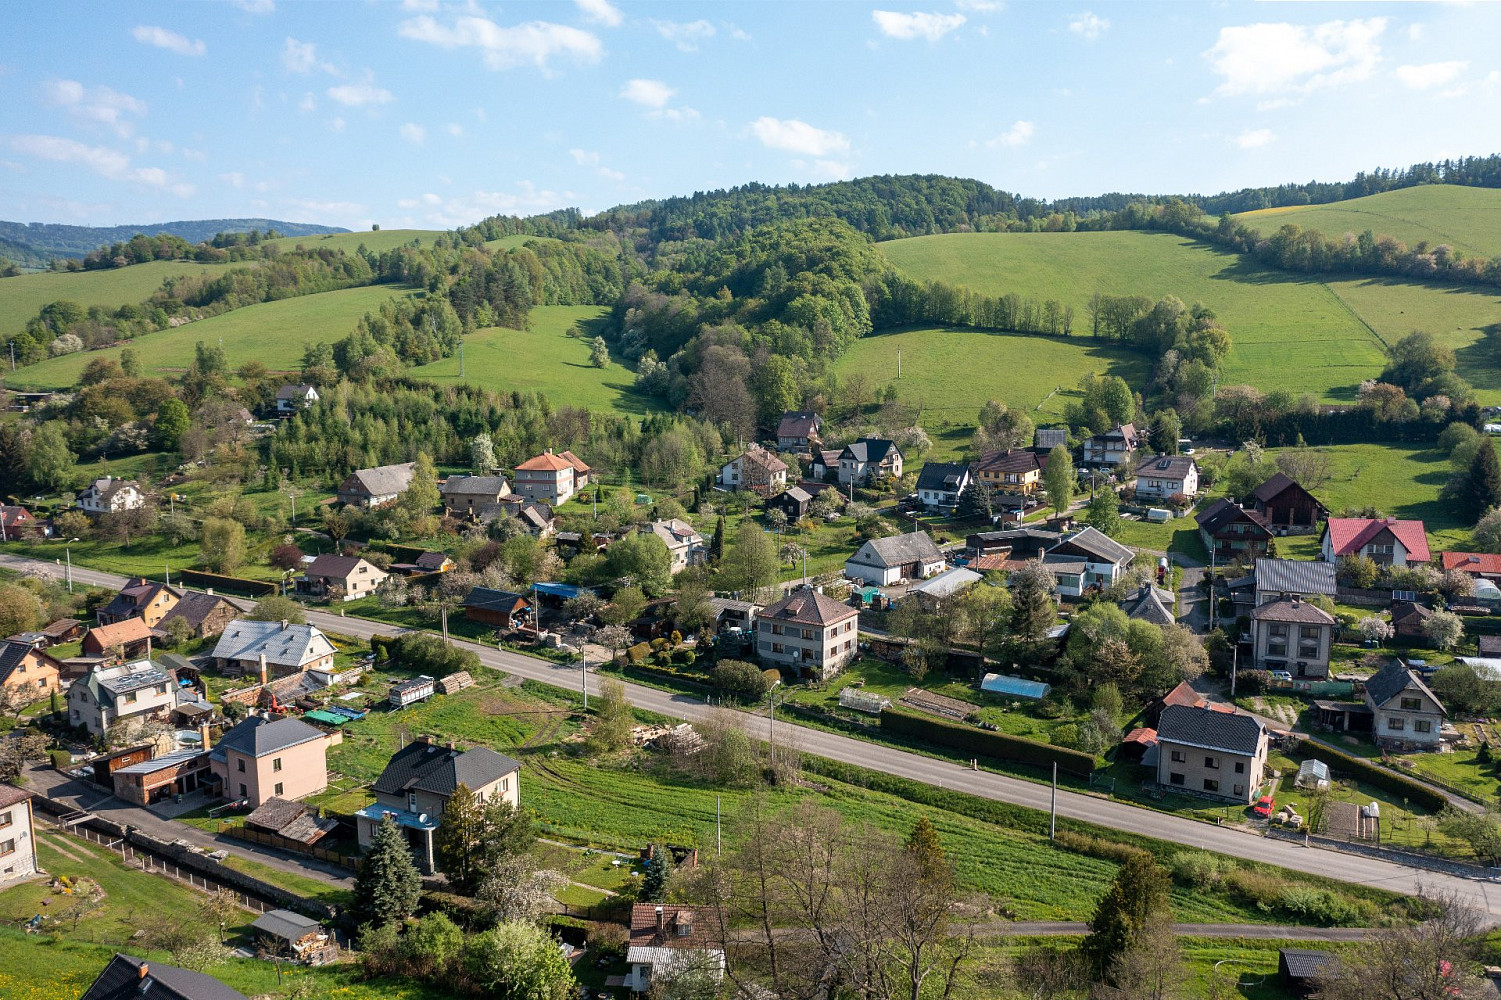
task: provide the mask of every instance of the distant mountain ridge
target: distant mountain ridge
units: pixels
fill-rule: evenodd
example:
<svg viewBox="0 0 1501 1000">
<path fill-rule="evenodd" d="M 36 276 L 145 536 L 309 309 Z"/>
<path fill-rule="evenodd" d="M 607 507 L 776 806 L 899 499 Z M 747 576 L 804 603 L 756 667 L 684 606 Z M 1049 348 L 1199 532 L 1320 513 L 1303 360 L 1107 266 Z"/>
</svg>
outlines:
<svg viewBox="0 0 1501 1000">
<path fill-rule="evenodd" d="M 274 229 L 283 236 L 306 236 L 349 232 L 343 228 L 260 218 L 188 220 L 147 224 L 106 227 L 94 227 L 59 224 L 0 221 L 0 254 L 24 266 L 43 266 L 53 257 L 81 257 L 102 245 L 126 241 L 139 233 L 150 236 L 165 233 L 196 243 L 211 239 L 219 233 Z"/>
</svg>

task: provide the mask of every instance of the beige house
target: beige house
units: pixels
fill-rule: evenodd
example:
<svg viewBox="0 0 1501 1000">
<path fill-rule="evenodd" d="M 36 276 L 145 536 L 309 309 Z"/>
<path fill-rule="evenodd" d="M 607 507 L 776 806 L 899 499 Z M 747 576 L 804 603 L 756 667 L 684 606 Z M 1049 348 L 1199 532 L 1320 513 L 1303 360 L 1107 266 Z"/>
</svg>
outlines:
<svg viewBox="0 0 1501 1000">
<path fill-rule="evenodd" d="M 825 596 L 810 587 L 794 591 L 785 598 L 756 612 L 758 653 L 764 662 L 825 679 L 835 676 L 843 666 L 858 655 L 858 609 Z"/>
<path fill-rule="evenodd" d="M 993 490 L 1008 493 L 1031 494 L 1039 487 L 1045 459 L 1030 449 L 1012 449 L 1005 451 L 991 452 L 981 457 L 972 470 L 973 478 Z"/>
<path fill-rule="evenodd" d="M 30 793 L 8 784 L 0 784 L 0 885 L 29 877 L 37 871 L 36 846 Z"/>
<path fill-rule="evenodd" d="M 1082 464 L 1088 466 L 1112 468 L 1122 463 L 1131 461 L 1142 442 L 1142 434 L 1133 423 L 1125 423 L 1085 439 L 1082 451 Z"/>
<path fill-rule="evenodd" d="M 504 476 L 454 475 L 444 481 L 439 488 L 446 516 L 476 518 L 481 511 L 491 508 L 511 493 L 511 487 Z"/>
<path fill-rule="evenodd" d="M 648 529 L 665 543 L 671 558 L 671 571 L 674 575 L 687 567 L 702 564 L 708 549 L 703 538 L 688 522 L 676 518 L 651 522 Z"/>
<path fill-rule="evenodd" d="M 746 490 L 766 499 L 785 490 L 788 467 L 780 458 L 765 449 L 754 445 L 744 453 L 722 466 L 718 475 L 718 484 L 732 491 Z"/>
<path fill-rule="evenodd" d="M 226 626 L 211 654 L 220 670 L 231 676 L 247 674 L 258 675 L 264 665 L 270 677 L 282 677 L 309 670 L 330 668 L 334 659 L 335 649 L 326 636 L 314 626 L 292 624 L 286 621 L 267 622 L 238 619 Z"/>
<path fill-rule="evenodd" d="M 1258 797 L 1264 773 L 1268 744 L 1266 728 L 1253 717 L 1185 705 L 1170 705 L 1161 712 L 1157 727 L 1157 783 L 1167 789 L 1249 805 Z"/>
<path fill-rule="evenodd" d="M 395 502 L 410 485 L 415 471 L 415 463 L 409 462 L 366 469 L 356 470 L 337 487 L 337 498 L 340 503 L 365 508 L 379 508 Z"/>
<path fill-rule="evenodd" d="M 1328 678 L 1332 643 L 1336 626 L 1335 619 L 1322 609 L 1294 594 L 1270 600 L 1254 609 L 1250 615 L 1255 666 L 1259 669 L 1290 672 L 1297 679 L 1322 680 Z"/>
<path fill-rule="evenodd" d="M 376 802 L 355 812 L 361 849 L 369 847 L 377 826 L 388 816 L 403 829 L 420 868 L 427 873 L 435 871 L 434 836 L 448 802 L 460 784 L 470 790 L 481 803 L 500 799 L 519 809 L 520 762 L 481 746 L 462 752 L 453 744 L 437 744 L 428 736 L 412 742 L 392 756 L 382 774 L 371 787 Z"/>
<path fill-rule="evenodd" d="M 110 625 L 132 617 L 141 618 L 148 627 L 156 628 L 182 598 L 181 592 L 165 584 L 139 578 L 129 582 L 111 601 L 98 609 L 96 615 L 99 625 Z"/>
<path fill-rule="evenodd" d="M 528 500 L 543 501 L 554 506 L 564 503 L 588 483 L 591 469 L 570 452 L 555 453 L 551 449 L 518 465 L 514 468 L 513 487 L 515 493 Z"/>
<path fill-rule="evenodd" d="M 118 722 L 127 722 L 133 730 L 149 721 L 166 719 L 176 704 L 176 680 L 173 672 L 150 660 L 143 659 L 114 666 L 102 666 L 73 682 L 68 691 L 67 704 L 69 723 L 74 726 L 84 726 L 93 737 L 103 735 Z"/>
<path fill-rule="evenodd" d="M 14 693 L 26 703 L 41 700 L 59 689 L 62 663 L 53 656 L 27 643 L 13 640 L 0 640 L 0 687 Z"/>
<path fill-rule="evenodd" d="M 1168 500 L 1175 496 L 1192 498 L 1198 494 L 1199 474 L 1196 462 L 1191 456 L 1180 456 L 1157 455 L 1144 458 L 1136 465 L 1134 486 L 1136 498 L 1144 500 Z"/>
<path fill-rule="evenodd" d="M 295 800 L 326 790 L 327 785 L 326 752 L 333 737 L 300 720 L 288 717 L 270 721 L 258 716 L 251 716 L 223 734 L 209 754 L 210 769 L 220 782 L 223 796 L 228 799 L 246 801 L 256 809 L 272 797 Z"/>
<path fill-rule="evenodd" d="M 1442 742 L 1442 729 L 1447 713 L 1443 705 L 1418 675 L 1401 662 L 1394 660 L 1367 681 L 1363 699 L 1373 715 L 1372 733 L 1378 744 L 1414 745 L 1426 748 L 1436 748 Z"/>
<path fill-rule="evenodd" d="M 346 602 L 372 596 L 378 586 L 389 574 L 360 557 L 320 554 L 313 560 L 298 583 L 298 589 L 315 596 L 335 598 Z"/>
</svg>

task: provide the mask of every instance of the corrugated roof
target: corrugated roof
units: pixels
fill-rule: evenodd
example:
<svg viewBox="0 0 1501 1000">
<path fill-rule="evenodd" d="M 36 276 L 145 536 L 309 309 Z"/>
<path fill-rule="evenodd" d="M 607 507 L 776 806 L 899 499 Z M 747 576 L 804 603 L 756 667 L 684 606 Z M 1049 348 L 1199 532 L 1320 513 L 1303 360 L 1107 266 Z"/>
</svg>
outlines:
<svg viewBox="0 0 1501 1000">
<path fill-rule="evenodd" d="M 1256 588 L 1265 592 L 1296 594 L 1307 596 L 1318 594 L 1333 597 L 1336 591 L 1336 566 L 1329 562 L 1266 558 L 1256 559 L 1254 575 Z"/>
<path fill-rule="evenodd" d="M 198 747 L 189 747 L 170 752 L 161 756 L 115 770 L 112 774 L 150 774 L 193 761 L 197 756 L 207 758 L 208 751 Z"/>
<path fill-rule="evenodd" d="M 1301 979 L 1309 979 L 1320 973 L 1333 961 L 1335 956 L 1331 952 L 1317 950 L 1284 948 L 1279 950 L 1279 955 L 1289 975 Z"/>
</svg>

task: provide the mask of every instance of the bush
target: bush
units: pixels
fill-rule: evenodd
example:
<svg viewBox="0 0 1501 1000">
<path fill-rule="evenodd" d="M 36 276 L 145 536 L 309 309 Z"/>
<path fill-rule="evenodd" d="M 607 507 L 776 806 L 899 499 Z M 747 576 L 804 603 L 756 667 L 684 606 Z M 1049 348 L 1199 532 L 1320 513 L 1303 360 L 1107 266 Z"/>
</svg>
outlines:
<svg viewBox="0 0 1501 1000">
<path fill-rule="evenodd" d="M 1237 693 L 1249 695 L 1261 694 L 1269 688 L 1271 683 L 1271 675 L 1267 670 L 1253 669 L 1252 670 L 1240 671 L 1237 678 Z"/>
<path fill-rule="evenodd" d="M 885 731 L 960 750 L 970 754 L 1041 767 L 1057 763 L 1060 771 L 1085 778 L 1093 772 L 1096 761 L 1092 755 L 1023 738 L 929 718 L 892 709 L 881 712 L 881 727 Z"/>
<path fill-rule="evenodd" d="M 71 766 L 72 760 L 70 752 L 65 750 L 57 749 L 49 752 L 49 758 L 54 769 L 59 770 L 65 770 Z"/>
<path fill-rule="evenodd" d="M 1361 917 L 1360 908 L 1348 900 L 1330 891 L 1301 886 L 1287 886 L 1282 892 L 1278 901 L 1278 909 L 1304 922 L 1314 923 L 1326 926 L 1337 926 L 1357 923 Z"/>
<path fill-rule="evenodd" d="M 586 941 L 588 946 L 600 954 L 621 957 L 625 956 L 630 932 L 622 925 L 608 922 L 590 922 L 586 927 Z"/>
<path fill-rule="evenodd" d="M 650 647 L 653 652 L 661 652 L 669 648 L 671 644 L 668 639 L 659 637 L 650 641 Z"/>
<path fill-rule="evenodd" d="M 711 673 L 713 685 L 722 692 L 743 702 L 757 702 L 765 696 L 770 687 L 770 683 L 759 668 L 753 664 L 739 660 L 728 659 L 717 662 Z"/>
<path fill-rule="evenodd" d="M 1168 865 L 1175 880 L 1202 889 L 1208 888 L 1220 882 L 1227 871 L 1235 868 L 1233 862 L 1206 851 L 1186 851 L 1173 855 Z"/>
<path fill-rule="evenodd" d="M 645 661 L 652 651 L 650 644 L 643 642 L 629 647 L 625 652 L 630 663 L 635 664 L 639 664 Z"/>
<path fill-rule="evenodd" d="M 1123 864 L 1132 858 L 1149 852 L 1131 845 L 1095 836 L 1064 830 L 1058 830 L 1053 842 L 1062 848 L 1084 855 Z"/>
<path fill-rule="evenodd" d="M 695 662 L 696 658 L 695 652 L 690 649 L 678 649 L 673 652 L 671 659 L 674 664 L 683 665 L 691 665 Z"/>
</svg>

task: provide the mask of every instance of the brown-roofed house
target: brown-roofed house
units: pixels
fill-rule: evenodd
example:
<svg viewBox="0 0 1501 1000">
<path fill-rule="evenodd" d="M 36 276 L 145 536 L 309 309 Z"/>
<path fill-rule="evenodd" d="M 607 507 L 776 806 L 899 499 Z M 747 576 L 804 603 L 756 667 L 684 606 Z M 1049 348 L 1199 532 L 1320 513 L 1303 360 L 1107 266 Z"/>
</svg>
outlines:
<svg viewBox="0 0 1501 1000">
<path fill-rule="evenodd" d="M 589 467 L 570 452 L 556 454 L 551 449 L 521 463 L 514 468 L 513 487 L 516 494 L 529 500 L 539 500 L 554 505 L 564 503 L 588 482 Z"/>
<path fill-rule="evenodd" d="M 371 596 L 377 587 L 389 574 L 360 557 L 322 554 L 314 559 L 298 582 L 298 590 L 315 596 L 336 597 L 345 602 Z"/>
<path fill-rule="evenodd" d="M 788 467 L 779 457 L 758 446 L 754 446 L 722 466 L 718 475 L 718 482 L 729 490 L 745 490 L 767 499 L 781 492 L 786 486 Z"/>
<path fill-rule="evenodd" d="M 823 422 L 821 417 L 814 411 L 788 411 L 783 414 L 777 429 L 777 442 L 778 448 L 785 451 L 806 452 L 819 441 Z"/>
<path fill-rule="evenodd" d="M 1320 519 L 1328 515 L 1328 509 L 1300 484 L 1285 474 L 1279 471 L 1253 491 L 1251 502 L 1255 510 L 1263 514 L 1272 527 L 1278 529 L 1313 529 Z"/>
<path fill-rule="evenodd" d="M 1202 539 L 1216 561 L 1249 563 L 1253 560 L 1267 555 L 1273 535 L 1266 515 L 1252 508 L 1243 507 L 1227 498 L 1220 498 L 1198 513 L 1196 518 Z"/>
<path fill-rule="evenodd" d="M 1335 619 L 1321 608 L 1296 596 L 1276 598 L 1259 606 L 1251 612 L 1252 639 L 1255 664 L 1258 669 L 1287 671 L 1299 679 L 1320 680 L 1328 678 L 1331 647 L 1336 624 Z"/>
<path fill-rule="evenodd" d="M 84 635 L 81 652 L 88 656 L 107 656 L 114 647 L 122 647 L 124 657 L 131 658 L 149 654 L 151 643 L 163 637 L 165 633 L 150 627 L 140 618 L 131 617 L 112 624 L 96 626 Z"/>
<path fill-rule="evenodd" d="M 640 995 L 677 979 L 690 976 L 703 976 L 714 979 L 722 979 L 725 969 L 725 952 L 716 932 L 719 924 L 710 908 L 675 904 L 638 903 L 633 905 L 626 963 L 631 967 L 622 984 Z"/>
<path fill-rule="evenodd" d="M 842 667 L 858 654 L 858 609 L 830 598 L 811 588 L 803 588 L 794 591 L 783 599 L 756 612 L 758 651 L 762 660 L 826 679 L 835 676 Z"/>
<path fill-rule="evenodd" d="M 173 608 L 160 622 L 161 629 L 170 633 L 173 621 L 180 620 L 186 624 L 193 638 L 205 638 L 219 635 L 240 613 L 239 609 L 224 597 L 214 594 L 188 591 L 184 593 Z"/>
<path fill-rule="evenodd" d="M 975 463 L 972 470 L 974 478 L 992 490 L 1014 493 L 1030 494 L 1039 486 L 1041 473 L 1045 465 L 1044 458 L 1030 449 L 1012 449 L 1004 451 L 996 451 L 985 454 Z"/>
<path fill-rule="evenodd" d="M 149 626 L 155 628 L 177 603 L 181 596 L 181 592 L 163 583 L 138 578 L 131 581 L 108 603 L 97 610 L 96 616 L 100 625 L 109 625 L 133 617 L 140 618 Z"/>
</svg>

